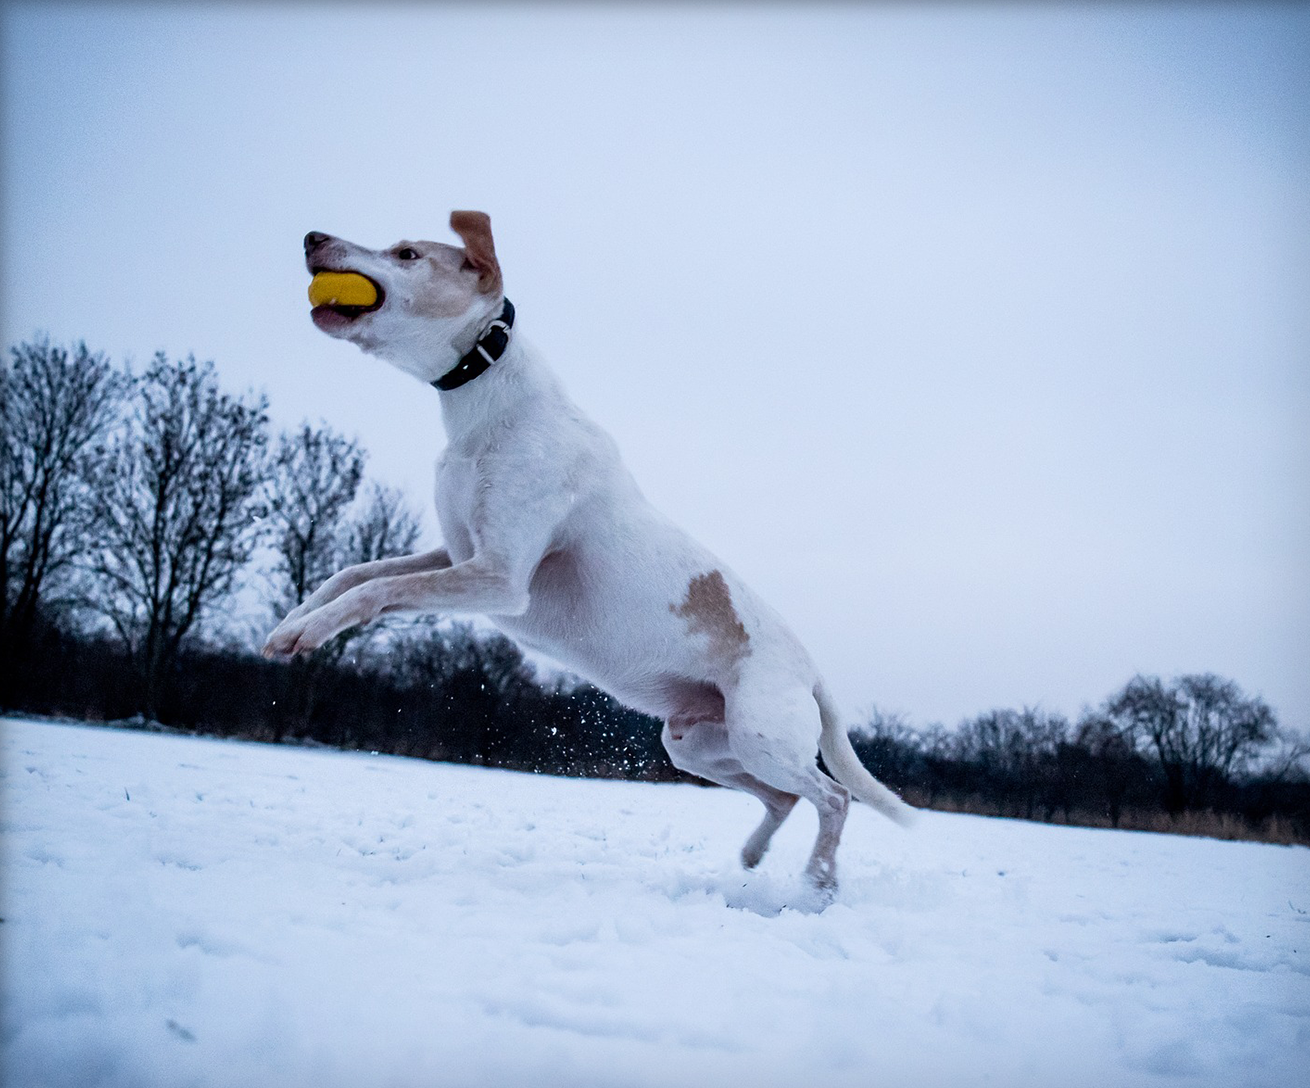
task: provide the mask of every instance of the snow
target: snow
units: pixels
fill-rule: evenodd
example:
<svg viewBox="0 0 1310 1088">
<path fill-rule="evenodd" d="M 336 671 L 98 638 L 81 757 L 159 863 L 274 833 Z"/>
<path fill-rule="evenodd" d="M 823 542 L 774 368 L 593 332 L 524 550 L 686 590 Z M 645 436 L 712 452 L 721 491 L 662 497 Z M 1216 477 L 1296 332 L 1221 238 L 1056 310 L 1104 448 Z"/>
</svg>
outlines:
<svg viewBox="0 0 1310 1088">
<path fill-rule="evenodd" d="M 1 721 L 4 791 L 3 947 L 0 1079 L 8 1086 L 553 1086 L 811 1085 L 840 1086 L 1279 1086 L 1300 1083 L 1310 1059 L 1310 850 L 927 813 L 909 833 L 864 808 L 853 808 L 840 856 L 842 888 L 833 906 L 816 913 L 799 877 L 816 826 L 812 810 L 798 808 L 757 873 L 741 872 L 735 855 L 759 815 L 757 801 L 729 791 L 685 786 L 560 779 L 393 758 L 20 720 Z"/>
</svg>

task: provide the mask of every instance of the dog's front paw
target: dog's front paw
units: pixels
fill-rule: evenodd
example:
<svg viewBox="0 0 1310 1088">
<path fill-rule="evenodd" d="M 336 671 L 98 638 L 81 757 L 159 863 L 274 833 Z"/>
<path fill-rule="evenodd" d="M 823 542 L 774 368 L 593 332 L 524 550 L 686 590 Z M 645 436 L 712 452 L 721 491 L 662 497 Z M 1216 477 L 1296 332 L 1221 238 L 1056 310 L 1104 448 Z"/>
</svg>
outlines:
<svg viewBox="0 0 1310 1088">
<path fill-rule="evenodd" d="M 266 659 L 285 659 L 295 656 L 300 650 L 299 644 L 303 629 L 303 623 L 293 614 L 285 618 L 269 635 L 261 652 Z"/>
<path fill-rule="evenodd" d="M 376 615 L 376 610 L 362 594 L 347 594 L 335 601 L 302 615 L 290 614 L 271 634 L 263 650 L 264 656 L 270 658 L 291 657 L 317 649 L 341 631 L 369 621 Z"/>
</svg>

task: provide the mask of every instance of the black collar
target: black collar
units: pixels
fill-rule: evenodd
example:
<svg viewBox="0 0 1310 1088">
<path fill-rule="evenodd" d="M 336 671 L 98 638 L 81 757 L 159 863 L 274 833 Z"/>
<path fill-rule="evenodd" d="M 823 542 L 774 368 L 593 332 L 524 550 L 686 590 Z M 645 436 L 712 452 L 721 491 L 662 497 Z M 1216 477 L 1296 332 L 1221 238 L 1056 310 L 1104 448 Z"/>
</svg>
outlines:
<svg viewBox="0 0 1310 1088">
<path fill-rule="evenodd" d="M 456 366 L 430 384 L 442 391 L 454 390 L 475 379 L 501 358 L 508 346 L 515 313 L 513 304 L 506 297 L 499 317 L 493 320 L 471 350 L 460 359 Z"/>
</svg>

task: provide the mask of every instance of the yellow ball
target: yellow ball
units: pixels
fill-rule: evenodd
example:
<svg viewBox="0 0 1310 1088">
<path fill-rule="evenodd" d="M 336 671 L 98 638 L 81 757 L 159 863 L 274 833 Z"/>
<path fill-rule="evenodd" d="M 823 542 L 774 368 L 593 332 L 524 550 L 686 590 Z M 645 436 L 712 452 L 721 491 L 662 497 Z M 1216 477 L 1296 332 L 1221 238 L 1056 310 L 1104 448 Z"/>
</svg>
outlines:
<svg viewBox="0 0 1310 1088">
<path fill-rule="evenodd" d="M 377 290 L 372 282 L 363 275 L 353 272 L 319 272 L 312 278 L 308 294 L 312 306 L 329 305 L 356 306 L 371 306 L 378 300 Z"/>
</svg>

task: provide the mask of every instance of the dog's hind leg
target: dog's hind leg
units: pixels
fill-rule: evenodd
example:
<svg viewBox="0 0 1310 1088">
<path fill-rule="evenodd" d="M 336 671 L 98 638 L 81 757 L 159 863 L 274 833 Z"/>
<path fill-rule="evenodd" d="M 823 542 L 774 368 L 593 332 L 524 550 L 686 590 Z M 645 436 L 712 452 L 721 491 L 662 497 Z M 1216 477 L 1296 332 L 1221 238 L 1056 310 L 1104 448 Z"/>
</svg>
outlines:
<svg viewBox="0 0 1310 1088">
<path fill-rule="evenodd" d="M 752 793 L 761 799 L 766 809 L 765 816 L 744 845 L 741 854 L 741 861 L 744 868 L 753 869 L 757 866 L 768 848 L 774 834 L 792 810 L 799 799 L 799 795 L 786 793 L 773 788 L 743 771 L 740 777 L 750 784 L 742 784 L 737 787 Z"/>
<path fill-rule="evenodd" d="M 762 821 L 748 839 L 741 852 L 741 864 L 748 869 L 756 868 L 766 851 L 773 835 L 799 800 L 798 795 L 778 790 L 746 772 L 729 748 L 723 721 L 704 721 L 688 724 L 675 719 L 663 728 L 662 741 L 675 767 L 710 781 L 754 795 L 763 803 L 766 811 Z"/>
<path fill-rule="evenodd" d="M 820 730 L 818 709 L 808 687 L 780 688 L 776 685 L 752 685 L 747 682 L 728 694 L 726 706 L 726 731 L 729 747 L 743 771 L 776 792 L 804 797 L 816 806 L 819 822 L 818 835 L 805 871 L 807 877 L 828 902 L 834 897 L 837 885 L 835 856 L 852 797 L 849 790 L 819 770 L 816 760 Z"/>
</svg>

